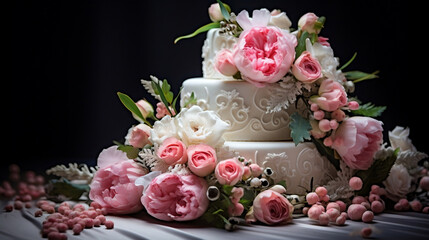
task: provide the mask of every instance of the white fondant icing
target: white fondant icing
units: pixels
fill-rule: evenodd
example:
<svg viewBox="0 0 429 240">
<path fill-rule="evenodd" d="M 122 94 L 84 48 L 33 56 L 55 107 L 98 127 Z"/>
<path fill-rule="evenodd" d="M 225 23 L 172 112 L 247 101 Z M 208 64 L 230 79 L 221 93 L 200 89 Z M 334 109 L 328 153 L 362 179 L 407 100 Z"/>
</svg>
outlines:
<svg viewBox="0 0 429 240">
<path fill-rule="evenodd" d="M 324 157 L 319 154 L 314 144 L 310 143 L 302 143 L 297 146 L 292 142 L 238 142 L 228 141 L 224 143 L 230 150 L 238 153 L 238 155 L 251 160 L 264 168 L 269 167 L 275 172 L 271 177 L 277 182 L 282 180 L 286 180 L 287 190 L 287 194 L 303 194 L 311 190 L 310 187 L 311 178 L 313 178 L 313 188 L 317 186 L 325 184 L 336 176 L 336 171 L 332 164 Z"/>
<path fill-rule="evenodd" d="M 183 82 L 182 98 L 187 98 L 193 91 L 196 98 L 205 103 L 209 110 L 212 110 L 218 113 L 222 120 L 228 122 L 231 126 L 224 135 L 225 140 L 269 141 L 291 140 L 289 126 L 290 116 L 293 112 L 297 111 L 294 105 L 289 106 L 287 111 L 272 112 L 272 113 L 267 112 L 267 107 L 274 88 L 279 88 L 277 83 L 268 85 L 263 88 L 258 88 L 245 81 L 239 80 L 225 80 L 201 78 L 192 78 Z"/>
</svg>

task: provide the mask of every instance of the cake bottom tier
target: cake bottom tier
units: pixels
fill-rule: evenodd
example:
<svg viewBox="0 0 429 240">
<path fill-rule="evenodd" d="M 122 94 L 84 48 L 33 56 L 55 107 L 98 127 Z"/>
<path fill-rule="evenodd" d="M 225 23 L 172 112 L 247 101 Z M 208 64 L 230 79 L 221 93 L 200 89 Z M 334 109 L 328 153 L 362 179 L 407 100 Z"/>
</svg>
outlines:
<svg viewBox="0 0 429 240">
<path fill-rule="evenodd" d="M 325 184 L 336 176 L 336 171 L 334 167 L 326 158 L 321 156 L 313 143 L 302 143 L 296 146 L 293 142 L 284 141 L 282 142 L 248 142 L 228 141 L 224 143 L 230 150 L 235 152 L 240 156 L 257 163 L 261 168 L 270 167 L 274 172 L 272 176 L 275 182 L 286 180 L 287 194 L 295 194 L 304 195 L 306 191 L 310 191 L 311 179 L 313 177 L 313 188 Z"/>
</svg>

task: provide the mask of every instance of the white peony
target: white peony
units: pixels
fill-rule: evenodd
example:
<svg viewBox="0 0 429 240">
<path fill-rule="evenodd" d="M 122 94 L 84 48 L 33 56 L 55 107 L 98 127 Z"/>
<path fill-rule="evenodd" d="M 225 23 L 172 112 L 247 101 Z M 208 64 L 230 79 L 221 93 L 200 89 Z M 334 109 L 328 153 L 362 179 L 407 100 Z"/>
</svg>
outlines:
<svg viewBox="0 0 429 240">
<path fill-rule="evenodd" d="M 401 152 L 404 151 L 409 150 L 413 152 L 417 151 L 411 140 L 409 138 L 410 129 L 408 128 L 404 128 L 400 126 L 396 126 L 393 131 L 389 131 L 388 134 L 390 142 L 391 145 L 393 149 L 395 149 L 399 147 Z"/>
<path fill-rule="evenodd" d="M 401 198 L 405 198 L 407 194 L 411 191 L 411 184 L 412 178 L 409 174 L 407 168 L 401 164 L 394 164 L 391 169 L 388 178 L 382 183 L 386 186 L 385 187 L 387 193 L 387 197 L 392 200 L 396 202 Z"/>
<path fill-rule="evenodd" d="M 198 106 L 193 106 L 189 109 L 185 108 L 176 116 L 177 123 L 177 127 L 178 135 L 184 144 L 188 146 L 203 143 L 214 147 L 222 145 L 224 141 L 223 137 L 223 133 L 228 129 L 229 125 L 221 119 L 219 117 L 214 111 L 205 111 Z"/>
<path fill-rule="evenodd" d="M 174 137 L 178 138 L 177 132 L 177 128 L 175 119 L 168 115 L 166 115 L 160 120 L 155 122 L 151 131 L 150 140 L 155 146 L 156 147 L 158 147 L 166 138 L 170 137 Z"/>
</svg>

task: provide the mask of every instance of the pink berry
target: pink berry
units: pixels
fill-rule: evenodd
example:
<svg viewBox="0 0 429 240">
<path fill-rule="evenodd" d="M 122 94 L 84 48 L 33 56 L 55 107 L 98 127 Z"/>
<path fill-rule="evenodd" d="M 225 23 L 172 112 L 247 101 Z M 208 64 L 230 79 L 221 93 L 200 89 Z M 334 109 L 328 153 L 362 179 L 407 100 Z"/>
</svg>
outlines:
<svg viewBox="0 0 429 240">
<path fill-rule="evenodd" d="M 22 209 L 24 206 L 23 202 L 22 202 L 18 200 L 19 201 L 15 201 L 14 204 L 14 208 L 18 210 Z"/>
<path fill-rule="evenodd" d="M 25 204 L 25 208 L 31 208 L 32 207 L 32 203 L 30 202 L 26 202 Z"/>
<path fill-rule="evenodd" d="M 423 207 L 420 201 L 416 200 L 414 200 L 410 202 L 411 209 L 416 212 L 420 212 L 421 211 Z"/>
<path fill-rule="evenodd" d="M 94 227 L 100 227 L 101 223 L 102 222 L 98 219 L 94 219 L 93 224 L 94 222 Z"/>
<path fill-rule="evenodd" d="M 338 200 L 334 203 L 337 203 L 339 205 L 340 209 L 339 208 L 340 212 L 342 212 L 346 211 L 347 206 L 343 201 L 339 200 Z"/>
<path fill-rule="evenodd" d="M 366 223 L 372 222 L 372 221 L 374 218 L 374 213 L 371 211 L 365 211 L 362 216 L 362 221 Z"/>
<path fill-rule="evenodd" d="M 335 120 L 330 120 L 329 125 L 330 123 L 330 128 L 334 130 L 338 128 L 339 125 L 337 121 L 334 119 Z"/>
<path fill-rule="evenodd" d="M 359 204 L 351 204 L 348 209 L 347 212 L 348 215 L 351 220 L 358 221 L 362 219 L 362 217 L 363 213 L 367 210 L 363 205 Z"/>
<path fill-rule="evenodd" d="M 99 219 L 102 225 L 104 225 L 106 221 L 106 217 L 103 215 L 99 215 L 95 218 L 98 219 Z"/>
<path fill-rule="evenodd" d="M 58 223 L 57 226 L 58 231 L 61 232 L 65 232 L 68 228 L 68 226 L 64 223 Z"/>
<path fill-rule="evenodd" d="M 322 119 L 319 121 L 319 125 L 318 125 L 320 130 L 323 132 L 327 132 L 331 130 L 330 121 L 327 119 Z"/>
<path fill-rule="evenodd" d="M 319 110 L 319 106 L 317 104 L 313 103 L 312 103 L 310 107 L 311 111 L 313 111 L 314 112 Z"/>
<path fill-rule="evenodd" d="M 423 177 L 422 177 L 419 184 L 420 188 L 424 191 L 429 191 L 429 176 L 425 176 Z"/>
<path fill-rule="evenodd" d="M 332 208 L 334 208 L 338 210 L 339 211 L 340 211 L 340 207 L 338 203 L 334 202 L 329 202 L 326 207 L 326 210 L 328 210 Z"/>
<path fill-rule="evenodd" d="M 327 213 L 323 213 L 319 215 L 319 224 L 325 226 L 329 224 L 330 219 L 328 214 Z"/>
<path fill-rule="evenodd" d="M 340 215 L 340 211 L 338 209 L 334 208 L 331 208 L 327 210 L 326 213 L 326 215 L 327 213 L 331 222 L 335 222 L 336 220 Z"/>
<path fill-rule="evenodd" d="M 335 222 L 336 224 L 342 226 L 340 225 L 344 225 L 346 221 L 346 217 L 342 215 L 338 216 Z"/>
<path fill-rule="evenodd" d="M 338 109 L 336 110 L 331 113 L 331 117 L 338 121 L 339 122 L 343 121 L 345 117 L 345 115 L 344 111 L 340 110 L 342 109 Z"/>
<path fill-rule="evenodd" d="M 329 195 L 325 195 L 321 197 L 321 200 L 324 202 L 329 202 L 330 200 L 330 199 Z"/>
<path fill-rule="evenodd" d="M 368 201 L 364 198 L 366 197 L 360 196 L 355 196 L 352 200 L 352 204 L 362 204 L 360 203 L 365 202 Z"/>
<path fill-rule="evenodd" d="M 93 219 L 89 218 L 84 218 L 85 226 L 87 228 L 92 228 L 94 224 Z"/>
<path fill-rule="evenodd" d="M 309 214 L 308 213 L 309 207 L 305 207 L 302 209 L 302 213 L 305 215 Z"/>
<path fill-rule="evenodd" d="M 77 224 L 75 225 L 74 225 L 72 230 L 75 235 L 79 235 L 80 233 L 80 231 L 81 233 L 83 229 L 82 225 L 78 224 Z"/>
<path fill-rule="evenodd" d="M 370 201 L 368 202 L 372 202 L 376 200 L 379 201 L 381 199 L 379 195 L 375 194 L 372 194 L 372 192 L 369 196 L 368 200 Z"/>
<path fill-rule="evenodd" d="M 36 210 L 34 214 L 36 218 L 37 217 L 41 217 L 43 214 L 42 210 L 38 209 L 40 210 Z"/>
<path fill-rule="evenodd" d="M 365 208 L 369 210 L 371 207 L 370 203 L 368 202 L 362 202 L 361 205 L 365 207 Z"/>
<path fill-rule="evenodd" d="M 400 199 L 398 203 L 401 205 L 402 209 L 402 210 L 406 211 L 409 210 L 410 206 L 410 204 L 408 200 L 406 199 Z"/>
<path fill-rule="evenodd" d="M 425 213 L 429 213 L 429 206 L 427 206 L 423 208 L 422 212 Z"/>
<path fill-rule="evenodd" d="M 320 110 L 316 110 L 318 111 L 315 111 L 313 115 L 314 117 L 314 119 L 318 120 L 322 120 L 325 116 L 325 115 L 324 111 Z"/>
<path fill-rule="evenodd" d="M 13 205 L 9 204 L 5 206 L 4 209 L 6 212 L 10 212 L 13 211 L 14 207 L 13 209 Z"/>
<path fill-rule="evenodd" d="M 361 231 L 361 236 L 364 238 L 369 238 L 372 233 L 372 229 L 368 227 L 367 228 L 363 228 Z"/>
<path fill-rule="evenodd" d="M 312 205 L 308 211 L 308 216 L 309 218 L 314 220 L 318 220 L 321 213 L 322 214 L 324 211 L 324 207 L 320 205 Z"/>
<path fill-rule="evenodd" d="M 315 192 L 311 192 L 306 195 L 306 199 L 308 203 L 308 204 L 312 205 L 318 202 L 319 201 L 319 197 L 318 194 L 315 193 Z"/>
<path fill-rule="evenodd" d="M 114 228 L 114 224 L 113 221 L 109 220 L 106 220 L 105 225 L 107 229 L 113 229 Z"/>
<path fill-rule="evenodd" d="M 371 210 L 376 214 L 380 213 L 384 211 L 384 205 L 378 200 L 376 200 L 372 202 L 371 205 Z"/>
<path fill-rule="evenodd" d="M 93 207 L 95 208 L 93 209 L 100 209 L 103 207 L 97 202 L 91 202 L 90 206 Z"/>
</svg>

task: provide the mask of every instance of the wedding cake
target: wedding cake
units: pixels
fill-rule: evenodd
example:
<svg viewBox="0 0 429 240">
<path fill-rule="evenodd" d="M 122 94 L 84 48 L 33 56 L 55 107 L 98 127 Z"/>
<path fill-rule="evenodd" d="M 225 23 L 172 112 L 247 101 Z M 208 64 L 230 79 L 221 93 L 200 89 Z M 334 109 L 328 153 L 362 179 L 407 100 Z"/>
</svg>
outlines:
<svg viewBox="0 0 429 240">
<path fill-rule="evenodd" d="M 197 100 L 197 104 L 204 109 L 216 112 L 222 120 L 228 123 L 229 127 L 223 135 L 226 141 L 224 145 L 240 156 L 253 161 L 264 167 L 270 167 L 274 173 L 272 177 L 275 181 L 286 180 L 287 184 L 287 194 L 303 194 L 310 189 L 311 181 L 315 185 L 322 185 L 335 177 L 336 171 L 326 158 L 321 156 L 313 143 L 303 143 L 296 145 L 292 140 L 290 128 L 291 115 L 296 112 L 303 113 L 306 109 L 303 102 L 298 102 L 297 106 L 290 104 L 286 110 L 271 113 L 268 108 L 272 96 L 279 93 L 279 83 L 268 84 L 263 87 L 258 87 L 242 79 L 236 79 L 221 74 L 215 67 L 215 57 L 223 49 L 232 50 L 237 41 L 236 37 L 226 34 L 221 34 L 221 29 L 210 29 L 202 49 L 203 65 L 203 77 L 189 79 L 183 82 L 181 100 L 182 106 L 190 97 L 192 93 Z"/>
</svg>

